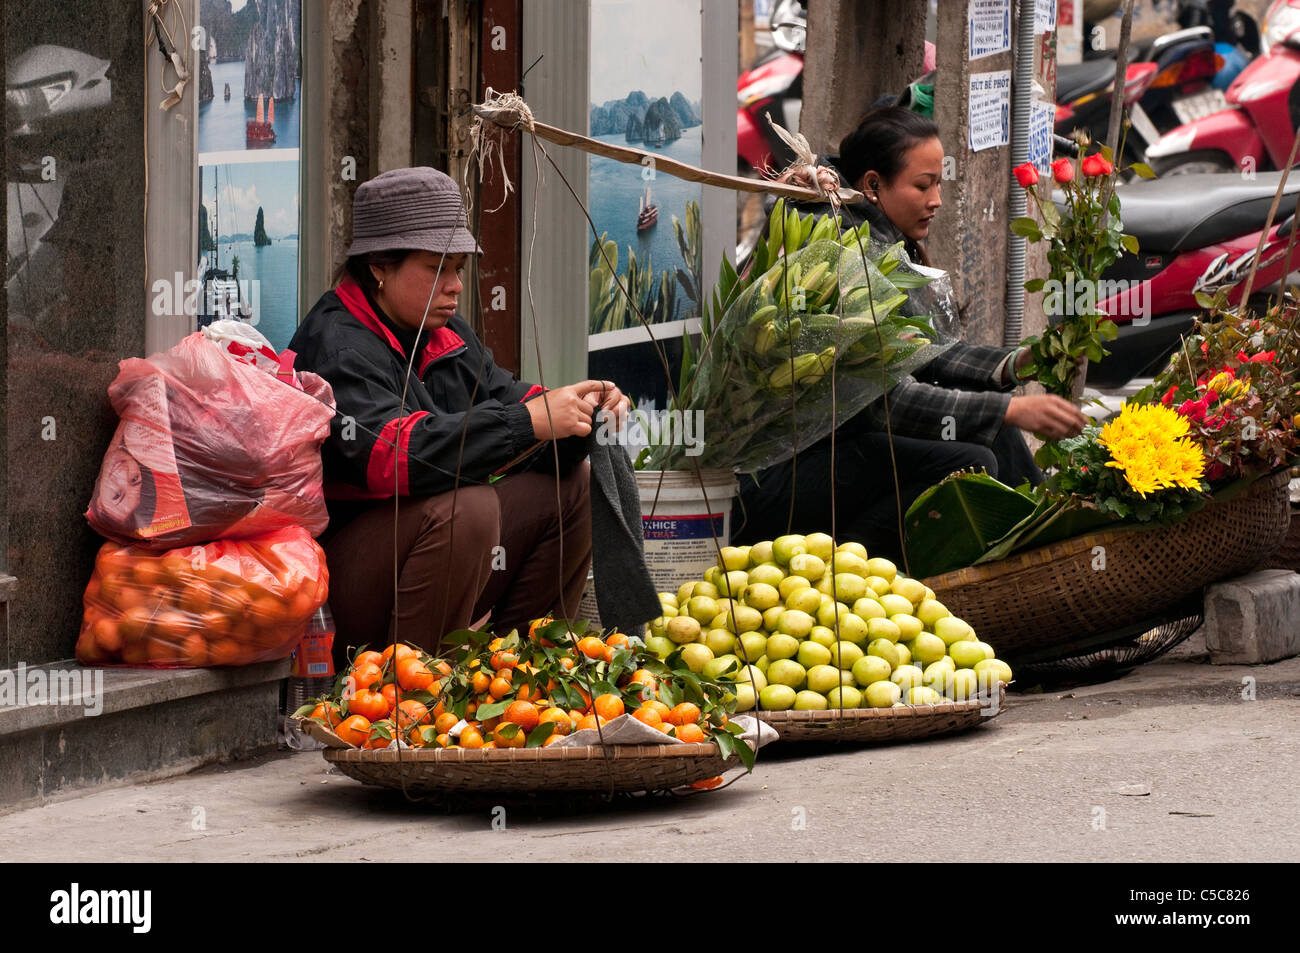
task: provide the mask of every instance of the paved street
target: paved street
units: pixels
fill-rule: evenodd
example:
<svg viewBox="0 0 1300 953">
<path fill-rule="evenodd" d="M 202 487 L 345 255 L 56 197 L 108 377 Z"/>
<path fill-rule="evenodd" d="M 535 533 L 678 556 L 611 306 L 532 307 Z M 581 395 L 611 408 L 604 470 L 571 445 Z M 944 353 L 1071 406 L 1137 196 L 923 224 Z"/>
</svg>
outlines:
<svg viewBox="0 0 1300 953">
<path fill-rule="evenodd" d="M 455 814 L 365 786 L 331 772 L 317 754 L 282 754 L 162 781 L 112 789 L 0 817 L 0 858 L 7 860 L 115 861 L 410 860 L 421 856 L 445 861 L 503 859 L 526 861 L 707 859 L 872 861 L 891 860 L 1282 861 L 1300 853 L 1300 658 L 1268 666 L 1221 667 L 1185 662 L 1158 662 L 1111 683 L 1044 695 L 1012 695 L 1010 709 L 993 722 L 963 736 L 883 749 L 763 750 L 755 774 L 722 791 L 681 799 L 657 798 L 609 805 L 507 808 L 504 830 L 493 830 L 490 804 Z M 1255 701 L 1242 700 L 1245 677 L 1254 678 Z"/>
</svg>

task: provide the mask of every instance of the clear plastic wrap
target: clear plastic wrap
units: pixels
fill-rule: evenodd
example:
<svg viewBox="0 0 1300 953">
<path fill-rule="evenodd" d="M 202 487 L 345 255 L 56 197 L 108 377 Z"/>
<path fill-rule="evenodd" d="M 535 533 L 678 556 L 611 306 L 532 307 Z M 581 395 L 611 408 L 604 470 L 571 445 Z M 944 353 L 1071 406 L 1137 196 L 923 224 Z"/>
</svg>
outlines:
<svg viewBox="0 0 1300 953">
<path fill-rule="evenodd" d="M 682 404 L 687 411 L 703 413 L 704 445 L 699 464 L 751 472 L 783 461 L 815 443 L 892 388 L 905 375 L 933 360 L 954 338 L 934 332 L 930 316 L 942 312 L 946 328 L 954 326 L 949 300 L 928 287 L 931 280 L 908 261 L 900 246 L 856 241 L 849 231 L 846 245 L 831 239 L 816 240 L 781 258 L 732 302 L 701 346 L 697 369 Z M 682 465 L 679 447 L 660 447 L 646 465 L 662 469 Z"/>
<path fill-rule="evenodd" d="M 293 526 L 253 538 L 219 541 L 158 554 L 136 547 L 105 543 L 97 555 L 95 569 L 83 596 L 84 617 L 76 648 L 77 659 L 87 665 L 125 665 L 168 668 L 250 664 L 288 657 L 302 637 L 313 614 L 325 601 L 329 590 L 325 553 L 304 528 Z"/>
</svg>

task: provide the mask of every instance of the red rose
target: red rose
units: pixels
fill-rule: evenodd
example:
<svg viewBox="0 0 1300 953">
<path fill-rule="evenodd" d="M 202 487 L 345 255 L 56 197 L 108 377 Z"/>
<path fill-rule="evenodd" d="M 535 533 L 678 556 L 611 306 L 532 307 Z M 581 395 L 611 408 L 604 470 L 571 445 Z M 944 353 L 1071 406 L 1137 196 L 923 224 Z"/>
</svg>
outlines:
<svg viewBox="0 0 1300 953">
<path fill-rule="evenodd" d="M 1178 385 L 1172 385 L 1161 399 L 1161 403 L 1165 406 L 1170 406 L 1174 397 L 1178 390 Z"/>
<path fill-rule="evenodd" d="M 1031 163 L 1026 162 L 1013 170 L 1015 176 L 1020 186 L 1027 189 L 1035 185 L 1039 180 L 1039 174 L 1037 168 Z"/>
<path fill-rule="evenodd" d="M 1099 153 L 1087 156 L 1082 162 L 1081 169 L 1084 175 L 1091 176 L 1110 175 L 1113 171 L 1113 165 L 1101 155 Z"/>
<path fill-rule="evenodd" d="M 1249 360 L 1253 363 L 1265 362 L 1270 363 L 1274 361 L 1276 354 L 1275 350 L 1269 350 L 1271 351 L 1262 352 L 1252 356 Z"/>
<path fill-rule="evenodd" d="M 1247 363 L 1250 359 L 1247 354 L 1243 350 L 1239 350 L 1236 355 L 1236 359 L 1241 363 Z"/>
<path fill-rule="evenodd" d="M 1053 176 L 1056 182 L 1063 184 L 1070 182 L 1074 177 L 1074 168 L 1072 162 L 1067 158 L 1062 158 L 1053 162 L 1051 167 Z"/>
<path fill-rule="evenodd" d="M 1175 410 L 1178 414 L 1198 423 L 1204 421 L 1206 413 L 1208 409 L 1208 403 L 1204 399 L 1196 401 L 1187 400 Z"/>
<path fill-rule="evenodd" d="M 1214 403 L 1218 401 L 1219 396 L 1215 390 L 1211 389 L 1207 389 L 1203 399 L 1208 403 Z"/>
</svg>

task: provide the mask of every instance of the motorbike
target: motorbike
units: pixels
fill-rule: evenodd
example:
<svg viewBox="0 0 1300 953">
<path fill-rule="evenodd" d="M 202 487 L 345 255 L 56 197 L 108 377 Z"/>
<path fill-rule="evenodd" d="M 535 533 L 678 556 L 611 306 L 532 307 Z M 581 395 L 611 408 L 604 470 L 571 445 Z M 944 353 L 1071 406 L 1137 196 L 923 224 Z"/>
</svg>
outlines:
<svg viewBox="0 0 1300 953">
<path fill-rule="evenodd" d="M 1266 14 L 1261 41 L 1261 53 L 1236 76 L 1224 96 L 1228 107 L 1175 127 L 1147 148 L 1148 163 L 1160 175 L 1218 171 L 1256 171 L 1280 169 L 1286 163 L 1300 118 L 1300 7 L 1300 0 L 1277 0 Z"/>
<path fill-rule="evenodd" d="M 791 131 L 797 131 L 802 101 L 802 78 L 804 45 L 806 33 L 806 6 L 797 0 L 781 0 L 772 10 L 770 20 L 774 47 L 748 70 L 741 73 L 737 82 L 737 134 L 738 174 L 757 179 L 768 169 L 786 166 L 794 157 L 788 146 L 773 132 L 771 121 Z M 738 262 L 748 257 L 764 227 L 765 217 L 762 196 L 756 193 L 737 192 Z"/>
<path fill-rule="evenodd" d="M 1220 288 L 1231 288 L 1229 302 L 1238 304 L 1244 292 L 1244 280 L 1254 264 L 1268 214 L 1282 174 L 1273 171 L 1247 179 L 1236 173 L 1201 173 L 1131 183 L 1118 191 L 1124 231 L 1138 238 L 1140 253 L 1122 257 L 1102 275 L 1096 294 L 1098 308 L 1119 326 L 1119 336 L 1109 344 L 1110 356 L 1089 368 L 1088 384 L 1104 388 L 1124 386 L 1130 379 L 1158 374 L 1202 309 L 1195 298 L 1197 293 L 1215 294 Z M 1268 289 L 1284 278 L 1286 250 L 1295 222 L 1293 209 L 1300 194 L 1300 177 L 1291 177 L 1286 186 L 1282 209 L 1270 228 L 1259 259 L 1251 302 L 1259 306 L 1267 297 Z"/>
</svg>

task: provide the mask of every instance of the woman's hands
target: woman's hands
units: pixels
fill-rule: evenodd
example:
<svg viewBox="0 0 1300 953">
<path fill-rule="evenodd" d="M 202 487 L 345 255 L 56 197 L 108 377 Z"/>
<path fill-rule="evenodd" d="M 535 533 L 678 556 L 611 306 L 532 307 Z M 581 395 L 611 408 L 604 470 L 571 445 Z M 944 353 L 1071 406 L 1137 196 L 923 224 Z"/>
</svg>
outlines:
<svg viewBox="0 0 1300 953">
<path fill-rule="evenodd" d="M 1013 396 L 1006 410 L 1005 423 L 1052 440 L 1056 440 L 1078 435 L 1090 421 L 1075 405 L 1056 395 Z"/>
<path fill-rule="evenodd" d="M 579 383 L 547 391 L 527 402 L 535 435 L 540 440 L 558 439 L 571 436 L 586 436 L 591 433 L 594 411 L 604 410 L 614 414 L 616 423 L 621 424 L 630 405 L 628 398 L 610 381 L 588 380 Z"/>
</svg>

